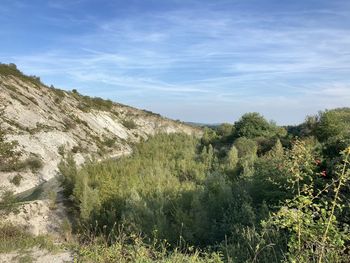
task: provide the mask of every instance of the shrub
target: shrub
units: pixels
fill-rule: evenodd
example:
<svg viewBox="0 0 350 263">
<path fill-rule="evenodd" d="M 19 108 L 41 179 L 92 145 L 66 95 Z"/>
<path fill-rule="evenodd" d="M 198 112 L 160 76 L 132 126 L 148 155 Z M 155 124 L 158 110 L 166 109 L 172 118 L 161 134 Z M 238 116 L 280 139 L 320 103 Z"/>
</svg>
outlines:
<svg viewBox="0 0 350 263">
<path fill-rule="evenodd" d="M 282 128 L 277 127 L 275 123 L 269 122 L 262 116 L 258 113 L 254 112 L 255 113 L 248 113 L 243 115 L 235 124 L 235 138 L 244 137 L 248 138 L 265 137 L 272 137 L 276 135 L 285 136 L 287 132 Z"/>
<path fill-rule="evenodd" d="M 116 141 L 116 139 L 114 138 L 106 138 L 103 142 L 105 146 L 109 147 L 110 148 L 111 148 L 115 145 Z"/>
<path fill-rule="evenodd" d="M 12 183 L 16 186 L 19 186 L 23 177 L 21 176 L 23 175 L 18 174 L 14 176 L 10 181 Z"/>
<path fill-rule="evenodd" d="M 294 197 L 286 201 L 282 207 L 273 214 L 269 223 L 281 231 L 287 230 L 290 235 L 288 241 L 289 252 L 287 253 L 288 261 L 293 262 L 349 262 L 349 257 L 347 243 L 349 240 L 349 230 L 346 225 L 342 225 L 339 221 L 339 214 L 346 205 L 348 200 L 342 197 L 341 191 L 346 189 L 350 178 L 350 168 L 349 163 L 350 147 L 341 153 L 344 160 L 337 166 L 334 179 L 325 185 L 315 190 L 315 185 L 319 184 L 319 178 L 327 175 L 323 173 L 315 173 L 313 168 L 315 166 L 313 158 L 303 142 L 297 141 L 294 145 L 291 151 L 291 159 L 289 165 L 291 174 L 289 176 L 290 189 L 293 191 Z"/>
<path fill-rule="evenodd" d="M 77 100 L 78 102 L 78 108 L 83 111 L 87 112 L 92 109 L 100 110 L 105 111 L 111 111 L 113 107 L 113 103 L 111 100 L 107 100 L 97 97 L 93 97 L 85 96 L 73 91 L 72 94 Z"/>
<path fill-rule="evenodd" d="M 4 188 L 0 189 L 0 212 L 4 212 L 6 214 L 8 213 L 17 211 L 17 206 L 16 201 L 17 201 L 14 195 L 13 191 L 4 189 L 2 189 Z"/>
<path fill-rule="evenodd" d="M 15 150 L 15 149 L 18 144 L 16 141 L 11 142 L 7 142 L 5 139 L 5 132 L 0 128 L 0 171 L 8 171 L 15 170 L 19 160 L 19 158 L 21 154 Z M 1 116 L 1 111 L 0 114 Z"/>
<path fill-rule="evenodd" d="M 137 125 L 134 120 L 130 119 L 131 120 L 123 120 L 122 122 L 123 126 L 129 129 L 136 129 L 137 127 Z"/>
<path fill-rule="evenodd" d="M 63 123 L 66 131 L 71 130 L 69 129 L 74 129 L 76 126 L 76 122 L 73 120 L 69 118 L 66 117 L 63 119 Z"/>
<path fill-rule="evenodd" d="M 64 236 L 65 240 L 65 241 L 69 241 L 71 240 L 72 232 L 72 228 L 71 224 L 67 218 L 64 218 L 60 226 L 61 230 L 61 234 Z"/>
<path fill-rule="evenodd" d="M 72 154 L 68 153 L 66 157 L 59 163 L 58 167 L 61 175 L 59 179 L 61 184 L 64 188 L 64 191 L 63 191 L 67 198 L 73 194 L 73 190 L 77 179 L 77 175 L 78 171 Z"/>
<path fill-rule="evenodd" d="M 65 153 L 65 146 L 64 145 L 60 145 L 58 148 L 58 154 L 62 156 L 63 157 Z"/>
<path fill-rule="evenodd" d="M 38 172 L 43 166 L 43 162 L 42 161 L 39 157 L 35 156 L 30 156 L 23 162 L 23 166 L 26 168 L 28 168 L 34 173 Z"/>
<path fill-rule="evenodd" d="M 53 210 L 57 208 L 56 202 L 57 196 L 57 192 L 53 190 L 50 190 L 48 194 L 49 202 L 50 200 L 49 207 L 52 211 Z"/>
</svg>

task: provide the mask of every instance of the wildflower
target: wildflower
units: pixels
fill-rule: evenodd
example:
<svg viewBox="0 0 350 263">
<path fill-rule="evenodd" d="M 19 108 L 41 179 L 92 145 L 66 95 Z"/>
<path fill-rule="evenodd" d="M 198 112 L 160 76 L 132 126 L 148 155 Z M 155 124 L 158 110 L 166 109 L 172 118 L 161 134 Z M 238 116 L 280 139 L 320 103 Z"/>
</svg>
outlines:
<svg viewBox="0 0 350 263">
<path fill-rule="evenodd" d="M 316 165 L 320 165 L 321 163 L 321 161 L 317 159 L 315 161 Z"/>
<path fill-rule="evenodd" d="M 325 177 L 327 174 L 325 170 L 323 170 L 320 174 L 321 176 Z"/>
</svg>

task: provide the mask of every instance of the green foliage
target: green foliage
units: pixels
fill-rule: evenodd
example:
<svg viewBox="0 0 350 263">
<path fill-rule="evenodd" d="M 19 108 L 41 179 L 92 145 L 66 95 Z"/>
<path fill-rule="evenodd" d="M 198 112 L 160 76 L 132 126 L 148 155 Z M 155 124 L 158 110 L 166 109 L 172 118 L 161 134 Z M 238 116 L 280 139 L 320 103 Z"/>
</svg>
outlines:
<svg viewBox="0 0 350 263">
<path fill-rule="evenodd" d="M 12 63 L 8 64 L 6 64 L 0 63 L 0 74 L 3 76 L 14 76 L 22 80 L 22 81 L 29 82 L 37 86 L 43 85 L 39 77 L 35 76 L 29 76 L 25 75 L 19 70 L 18 70 L 16 65 Z"/>
<path fill-rule="evenodd" d="M 238 155 L 238 151 L 236 147 L 234 146 L 232 146 L 227 155 L 226 166 L 229 170 L 234 171 L 236 169 L 239 159 Z"/>
<path fill-rule="evenodd" d="M 64 99 L 66 95 L 65 91 L 55 88 L 51 85 L 50 88 L 53 92 L 55 95 L 54 101 L 56 104 L 60 104 Z"/>
<path fill-rule="evenodd" d="M 73 194 L 73 190 L 75 186 L 77 178 L 78 171 L 77 170 L 76 164 L 72 154 L 68 153 L 66 157 L 59 163 L 58 167 L 61 174 L 60 180 L 62 184 L 64 187 L 64 191 L 63 191 L 66 196 L 69 197 Z"/>
<path fill-rule="evenodd" d="M 285 205 L 272 215 L 271 221 L 274 226 L 280 229 L 287 229 L 290 234 L 288 245 L 289 250 L 287 254 L 289 262 L 348 262 L 350 257 L 346 252 L 347 248 L 346 245 L 349 241 L 349 232 L 348 227 L 340 224 L 336 216 L 337 210 L 341 211 L 345 204 L 346 200 L 340 198 L 341 189 L 346 185 L 350 178 L 350 167 L 349 163 L 350 147 L 343 153 L 343 163 L 339 165 L 335 173 L 337 177 L 323 187 L 316 189 L 315 184 L 321 174 L 314 174 L 312 158 L 309 151 L 302 142 L 296 142 L 291 152 L 290 159 L 290 167 L 291 174 L 288 180 L 291 188 L 294 194 L 294 198 L 286 200 Z"/>
<path fill-rule="evenodd" d="M 18 143 L 14 141 L 10 142 L 6 141 L 5 137 L 5 133 L 3 129 L 2 130 L 0 126 L 0 171 L 10 171 L 15 169 L 18 163 L 20 155 L 20 153 L 15 150 L 15 149 L 18 144 Z"/>
<path fill-rule="evenodd" d="M 265 137 L 272 137 L 277 135 L 280 136 L 285 136 L 286 132 L 283 128 L 279 128 L 273 123 L 268 121 L 262 116 L 258 113 L 248 113 L 243 115 L 239 121 L 235 122 L 235 138 L 244 137 L 248 138 Z"/>
<path fill-rule="evenodd" d="M 231 142 L 233 141 L 233 137 L 235 129 L 234 125 L 227 123 L 223 123 L 216 129 L 217 131 L 217 135 L 221 137 L 220 138 L 221 141 L 226 143 Z"/>
<path fill-rule="evenodd" d="M 78 249 L 78 254 L 76 260 L 78 262 L 117 262 L 124 263 L 133 262 L 154 263 L 152 262 L 161 263 L 180 263 L 184 262 L 193 263 L 219 263 L 224 262 L 221 254 L 219 253 L 198 250 L 191 247 L 184 251 L 182 250 L 175 250 L 170 253 L 167 249 L 169 245 L 166 241 L 158 242 L 156 241 L 151 244 L 147 243 L 143 238 L 138 235 L 133 235 L 126 239 L 125 236 L 119 236 L 114 244 L 110 246 L 106 245 L 106 243 L 95 240 L 87 245 L 79 246 Z"/>
<path fill-rule="evenodd" d="M 57 201 L 57 192 L 53 190 L 51 190 L 50 192 L 49 190 L 48 197 L 50 201 L 49 206 L 49 207 L 52 211 L 53 210 L 57 208 L 56 199 Z"/>
<path fill-rule="evenodd" d="M 137 128 L 137 125 L 134 120 L 130 119 L 126 119 L 122 121 L 123 126 L 129 129 L 133 129 Z"/>
<path fill-rule="evenodd" d="M 278 129 L 258 136 L 236 138 L 232 143 L 228 139 L 230 127 L 226 125 L 221 130 L 205 129 L 203 137 L 199 139 L 183 134 L 159 134 L 135 146 L 133 155 L 127 158 L 88 163 L 78 170 L 71 155 L 67 155 L 60 165 L 65 192 L 73 202 L 76 209 L 80 236 L 84 245 L 79 250 L 79 261 L 112 262 L 117 258 L 122 262 L 187 262 L 213 262 L 213 258 L 219 261 L 234 262 L 348 262 L 348 227 L 350 223 L 350 211 L 345 201 L 349 198 L 348 188 L 349 162 L 346 158 L 341 163 L 338 157 L 331 159 L 320 150 L 327 144 L 318 142 L 314 137 L 305 137 L 301 140 L 291 140 L 282 145 L 289 137 L 283 137 Z M 350 147 L 343 154 L 350 154 Z"/>
<path fill-rule="evenodd" d="M 46 249 L 50 251 L 55 250 L 55 246 L 49 238 L 45 236 L 37 236 L 35 237 L 27 232 L 24 228 L 19 226 L 15 226 L 10 224 L 0 223 L 0 253 L 5 253 L 13 251 L 23 250 L 36 247 L 40 249 Z"/>
<path fill-rule="evenodd" d="M 0 214 L 3 213 L 7 214 L 11 212 L 16 212 L 17 210 L 17 201 L 13 192 L 13 191 L 2 188 L 0 190 Z"/>
<path fill-rule="evenodd" d="M 112 148 L 115 144 L 117 140 L 116 138 L 105 138 L 104 142 L 103 140 L 104 145 L 110 148 Z"/>
<path fill-rule="evenodd" d="M 72 237 L 72 226 L 70 222 L 67 218 L 64 218 L 60 226 L 61 233 L 64 237 L 66 241 L 70 241 Z"/>
<path fill-rule="evenodd" d="M 214 130 L 207 127 L 205 127 L 204 130 L 203 137 L 202 135 L 201 142 L 202 144 L 208 146 L 210 144 L 215 144 L 219 138 L 219 137 Z"/>
<path fill-rule="evenodd" d="M 324 143 L 324 151 L 329 157 L 333 157 L 338 155 L 340 151 L 344 150 L 350 143 L 350 108 L 341 108 L 339 109 L 331 110 L 319 113 L 319 120 L 316 131 L 317 138 Z"/>
<path fill-rule="evenodd" d="M 242 176 L 248 176 L 248 177 L 252 175 L 254 171 L 254 163 L 257 157 L 257 152 L 258 146 L 256 142 L 254 140 L 245 138 L 246 137 L 242 137 L 235 140 L 234 145 L 237 149 L 238 150 L 239 164 L 240 172 Z"/>
<path fill-rule="evenodd" d="M 93 109 L 97 110 L 106 111 L 111 111 L 113 107 L 113 103 L 111 100 L 107 100 L 97 97 L 92 97 L 81 95 L 78 91 L 74 89 L 71 93 L 79 103 L 78 106 L 79 109 L 85 112 L 88 112 Z"/>
<path fill-rule="evenodd" d="M 25 161 L 24 160 L 21 164 L 22 167 L 28 168 L 34 173 L 38 172 L 43 166 L 43 162 L 42 161 L 38 156 L 32 155 L 33 156 L 29 156 Z"/>
</svg>

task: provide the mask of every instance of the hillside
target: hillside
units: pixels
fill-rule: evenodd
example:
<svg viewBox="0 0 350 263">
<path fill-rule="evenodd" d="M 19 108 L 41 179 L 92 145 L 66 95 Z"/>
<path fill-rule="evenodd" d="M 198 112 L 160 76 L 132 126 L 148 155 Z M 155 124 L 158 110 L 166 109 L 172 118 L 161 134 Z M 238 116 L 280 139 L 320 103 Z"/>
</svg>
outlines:
<svg viewBox="0 0 350 263">
<path fill-rule="evenodd" d="M 1 155 L 4 159 L 0 164 L 0 189 L 5 189 L 15 194 L 24 193 L 26 197 L 30 196 L 30 202 L 27 201 L 16 215 L 9 215 L 8 221 L 15 222 L 29 226 L 30 231 L 36 234 L 50 232 L 49 221 L 56 220 L 64 213 L 64 207 L 59 207 L 54 214 L 49 210 L 46 200 L 35 200 L 39 199 L 48 199 L 48 197 L 36 198 L 37 193 L 43 190 L 37 186 L 43 186 L 58 191 L 58 184 L 55 178 L 58 173 L 57 167 L 65 153 L 72 153 L 75 161 L 79 165 L 90 159 L 100 160 L 110 158 L 115 158 L 132 153 L 132 145 L 157 133 L 173 133 L 200 134 L 200 130 L 185 124 L 165 118 L 151 112 L 134 108 L 98 98 L 93 98 L 79 94 L 76 90 L 69 92 L 44 85 L 39 78 L 24 75 L 13 65 L 0 64 L 0 127 L 3 134 L 4 142 L 13 146 L 12 157 L 6 160 L 6 154 L 10 155 L 10 151 Z"/>
<path fill-rule="evenodd" d="M 76 163 L 83 163 L 87 158 L 96 157 L 94 158 L 117 157 L 131 152 L 131 146 L 142 138 L 146 140 L 148 136 L 163 132 L 167 133 L 182 132 L 189 134 L 198 133 L 198 129 L 179 123 L 144 110 L 140 110 L 106 100 L 84 96 L 75 91 L 68 92 L 43 85 L 38 78 L 25 76 L 13 66 L 0 65 L 0 100 L 3 113 L 0 117 L 2 127 L 6 132 L 7 141 L 17 141 L 22 160 L 32 157 L 42 163 L 42 167 L 35 172 L 28 170 L 0 173 L 0 185 L 12 189 L 17 193 L 24 191 L 54 177 L 57 171 L 57 165 L 61 160 L 60 150 L 73 151 Z M 13 176 L 19 173 L 23 178 L 17 187 L 10 182 Z"/>
</svg>

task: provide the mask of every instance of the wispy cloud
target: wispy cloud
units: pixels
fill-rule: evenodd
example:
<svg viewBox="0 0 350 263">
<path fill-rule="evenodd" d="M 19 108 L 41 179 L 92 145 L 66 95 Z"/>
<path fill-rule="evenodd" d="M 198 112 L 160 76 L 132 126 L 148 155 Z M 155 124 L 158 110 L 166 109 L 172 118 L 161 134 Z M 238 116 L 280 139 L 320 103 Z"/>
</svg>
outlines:
<svg viewBox="0 0 350 263">
<path fill-rule="evenodd" d="M 55 41 L 39 52 L 34 51 L 24 55 L 0 52 L 0 59 L 15 62 L 26 72 L 43 76 L 44 80 L 66 87 L 81 87 L 82 92 L 114 98 L 141 107 L 148 107 L 170 116 L 187 120 L 210 121 L 214 122 L 231 120 L 239 112 L 256 110 L 264 113 L 280 122 L 292 122 L 301 121 L 303 115 L 328 107 L 343 106 L 350 93 L 350 24 L 343 19 L 350 15 L 345 1 L 336 1 L 327 8 L 324 3 L 318 7 L 311 7 L 305 4 L 305 8 L 292 9 L 270 6 L 271 10 L 235 5 L 229 5 L 230 1 L 206 2 L 191 1 L 191 5 L 181 4 L 171 8 L 166 6 L 159 9 L 143 9 L 136 11 L 125 6 L 127 13 L 120 12 L 106 17 L 95 15 L 93 11 L 76 14 L 71 12 L 71 4 L 76 8 L 86 5 L 88 1 L 75 1 L 67 5 L 65 1 L 50 1 L 47 7 L 63 11 L 55 16 L 44 15 L 40 18 L 53 26 L 67 30 L 72 26 L 79 31 L 75 34 L 67 34 L 57 33 L 54 37 Z M 191 114 L 179 110 L 182 105 L 197 107 Z M 210 117 L 212 108 L 222 109 L 222 114 Z M 173 107 L 169 105 L 178 105 L 178 111 Z M 295 114 L 289 115 L 296 106 Z"/>
</svg>

